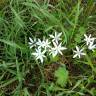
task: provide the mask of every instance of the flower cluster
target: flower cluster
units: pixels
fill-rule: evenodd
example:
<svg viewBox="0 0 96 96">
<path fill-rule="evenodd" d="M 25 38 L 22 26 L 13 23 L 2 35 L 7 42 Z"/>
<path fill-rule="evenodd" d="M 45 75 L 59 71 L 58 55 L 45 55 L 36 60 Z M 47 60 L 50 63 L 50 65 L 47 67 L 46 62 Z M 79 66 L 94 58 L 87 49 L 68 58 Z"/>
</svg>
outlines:
<svg viewBox="0 0 96 96">
<path fill-rule="evenodd" d="M 54 35 L 49 35 L 50 39 L 48 40 L 49 39 L 44 39 L 44 40 L 33 38 L 35 39 L 33 39 L 29 37 L 30 42 L 29 43 L 30 48 L 31 50 L 32 48 L 36 51 L 31 54 L 34 56 L 35 56 L 36 60 L 40 60 L 41 64 L 42 62 L 43 64 L 44 58 L 46 58 L 46 54 L 51 55 L 54 57 L 58 55 L 59 54 L 63 55 L 62 51 L 68 49 L 66 47 L 62 46 L 62 42 L 59 41 L 62 41 L 61 34 L 62 36 L 62 33 L 58 33 L 58 35 L 56 31 Z M 87 46 L 89 50 L 94 50 L 96 48 L 96 44 L 94 44 L 94 42 L 96 38 L 91 37 L 91 33 L 88 37 L 85 33 L 84 36 L 85 37 L 84 40 L 85 41 Z M 86 55 L 87 54 L 83 52 L 84 50 L 84 48 L 81 49 L 77 46 L 76 45 L 76 50 L 73 50 L 74 56 L 73 54 L 73 58 L 79 57 L 80 59 L 82 55 Z"/>
<path fill-rule="evenodd" d="M 95 47 L 96 49 L 96 44 L 94 44 L 94 42 L 96 38 L 91 37 L 91 33 L 88 37 L 85 33 L 84 36 L 85 37 L 84 40 L 85 41 L 88 48 L 90 50 L 94 51 Z M 76 51 L 74 50 L 72 51 L 76 54 L 72 57 L 74 58 L 79 57 L 79 58 L 83 55 L 87 55 L 83 52 L 84 50 L 84 48 L 80 49 L 77 45 L 76 47 Z"/>
<path fill-rule="evenodd" d="M 94 50 L 96 48 L 96 44 L 94 44 L 94 42 L 96 38 L 91 37 L 91 33 L 88 37 L 85 33 L 84 35 L 85 37 L 84 41 L 86 41 L 86 45 L 87 45 L 89 50 Z"/>
<path fill-rule="evenodd" d="M 46 54 L 51 55 L 54 57 L 58 55 L 59 54 L 63 55 L 62 51 L 67 49 L 67 48 L 62 46 L 62 41 L 60 44 L 60 40 L 62 40 L 61 35 L 63 34 L 61 33 L 57 34 L 57 32 L 55 32 L 55 35 L 49 35 L 50 39 L 48 40 L 49 39 L 44 39 L 44 40 L 33 38 L 35 39 L 33 39 L 29 37 L 30 42 L 29 43 L 30 49 L 33 49 L 31 48 L 36 49 L 34 50 L 36 51 L 31 54 L 34 55 L 36 58 L 36 60 L 40 60 L 42 64 L 44 60 L 45 57 L 46 59 Z"/>
</svg>

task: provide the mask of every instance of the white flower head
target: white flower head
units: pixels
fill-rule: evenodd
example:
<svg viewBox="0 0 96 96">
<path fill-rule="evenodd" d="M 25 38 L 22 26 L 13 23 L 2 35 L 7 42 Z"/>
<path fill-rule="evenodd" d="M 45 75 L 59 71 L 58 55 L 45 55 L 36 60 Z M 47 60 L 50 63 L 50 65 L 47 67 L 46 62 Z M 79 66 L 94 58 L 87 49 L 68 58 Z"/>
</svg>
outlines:
<svg viewBox="0 0 96 96">
<path fill-rule="evenodd" d="M 43 41 L 43 46 L 45 49 L 46 51 L 47 48 L 51 48 L 50 44 L 52 43 L 48 41 L 48 39 L 44 40 Z"/>
<path fill-rule="evenodd" d="M 63 55 L 61 51 L 68 49 L 65 47 L 60 46 L 63 44 L 61 43 L 57 45 L 54 41 L 53 43 L 54 47 L 52 49 L 51 47 L 50 53 L 50 55 L 51 53 L 54 58 L 59 52 L 62 56 Z"/>
<path fill-rule="evenodd" d="M 55 32 L 55 36 L 51 35 L 49 35 L 53 40 L 52 41 L 57 43 L 58 45 L 58 41 L 62 39 L 60 37 L 62 34 L 62 32 L 58 34 L 56 33 L 58 32 Z"/>
<path fill-rule="evenodd" d="M 88 47 L 89 50 L 93 50 L 96 49 L 96 44 L 92 44 L 95 42 L 91 42 Z"/>
<path fill-rule="evenodd" d="M 93 42 L 94 42 L 94 41 L 96 38 L 91 38 L 91 33 L 88 37 L 85 33 L 84 36 L 84 38 L 85 36 L 84 41 L 86 41 L 86 45 L 88 45 Z"/>
<path fill-rule="evenodd" d="M 42 59 L 46 57 L 45 55 L 44 55 L 46 51 L 45 50 L 42 52 L 41 53 L 41 48 L 36 49 L 36 52 L 31 54 L 34 55 L 36 58 L 37 61 L 39 59 L 41 62 L 42 64 L 44 60 Z"/>
<path fill-rule="evenodd" d="M 38 48 L 44 48 L 44 42 L 39 39 L 38 40 L 36 43 L 38 46 Z"/>
<path fill-rule="evenodd" d="M 53 49 L 55 48 L 51 48 L 50 51 L 50 55 L 52 55 L 54 57 L 58 54 L 56 50 Z"/>
<path fill-rule="evenodd" d="M 30 49 L 34 47 L 35 45 L 36 47 L 36 38 L 33 39 L 33 41 L 31 37 L 29 37 L 30 42 L 28 42 L 30 47 Z"/>
<path fill-rule="evenodd" d="M 83 52 L 84 48 L 80 49 L 77 45 L 76 47 L 76 51 L 74 50 L 72 51 L 76 54 L 72 57 L 74 58 L 79 57 L 80 59 L 82 55 L 87 55 Z"/>
</svg>

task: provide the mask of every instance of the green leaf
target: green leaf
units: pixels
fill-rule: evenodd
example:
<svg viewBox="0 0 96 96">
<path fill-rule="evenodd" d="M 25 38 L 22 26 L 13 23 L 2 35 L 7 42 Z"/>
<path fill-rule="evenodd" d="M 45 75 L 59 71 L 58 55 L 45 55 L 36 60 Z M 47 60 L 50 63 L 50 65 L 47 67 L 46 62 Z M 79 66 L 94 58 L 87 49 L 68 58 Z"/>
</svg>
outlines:
<svg viewBox="0 0 96 96">
<path fill-rule="evenodd" d="M 48 86 L 49 91 L 54 91 L 55 86 L 56 85 L 52 82 L 49 87 Z"/>
<path fill-rule="evenodd" d="M 15 48 L 24 49 L 24 48 L 15 43 L 15 42 L 2 39 L 0 39 L 0 42 L 2 42 L 6 44 Z"/>
<path fill-rule="evenodd" d="M 30 96 L 29 92 L 28 92 L 27 88 L 24 88 L 24 96 Z"/>
<path fill-rule="evenodd" d="M 62 87 L 66 85 L 68 78 L 68 70 L 67 72 L 66 67 L 59 67 L 55 72 L 55 77 L 57 77 L 56 83 Z"/>
<path fill-rule="evenodd" d="M 55 62 L 59 60 L 59 56 L 54 56 L 56 57 L 50 56 L 50 60 L 51 62 Z M 48 60 L 48 62 L 49 62 L 49 61 Z"/>
<path fill-rule="evenodd" d="M 25 26 L 24 25 L 24 23 L 20 16 L 12 6 L 11 9 L 15 17 L 14 19 L 18 26 L 19 25 L 21 27 Z"/>
<path fill-rule="evenodd" d="M 78 80 L 75 85 L 72 89 L 73 90 L 79 86 L 81 84 L 82 80 Z"/>
<path fill-rule="evenodd" d="M 84 27 L 80 27 L 78 33 L 79 34 L 76 34 L 75 38 L 75 42 L 80 43 L 81 43 L 82 37 L 84 37 L 84 32 L 85 34 L 86 30 Z"/>
</svg>

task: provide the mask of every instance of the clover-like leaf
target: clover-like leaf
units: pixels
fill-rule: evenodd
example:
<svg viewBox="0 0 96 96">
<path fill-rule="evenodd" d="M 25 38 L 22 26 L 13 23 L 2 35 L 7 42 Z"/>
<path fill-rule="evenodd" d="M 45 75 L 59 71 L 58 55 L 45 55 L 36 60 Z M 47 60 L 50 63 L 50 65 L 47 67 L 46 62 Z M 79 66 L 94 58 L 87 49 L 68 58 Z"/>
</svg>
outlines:
<svg viewBox="0 0 96 96">
<path fill-rule="evenodd" d="M 66 85 L 68 78 L 68 70 L 67 72 L 66 67 L 59 67 L 55 72 L 55 77 L 57 78 L 56 83 L 62 87 Z"/>
</svg>

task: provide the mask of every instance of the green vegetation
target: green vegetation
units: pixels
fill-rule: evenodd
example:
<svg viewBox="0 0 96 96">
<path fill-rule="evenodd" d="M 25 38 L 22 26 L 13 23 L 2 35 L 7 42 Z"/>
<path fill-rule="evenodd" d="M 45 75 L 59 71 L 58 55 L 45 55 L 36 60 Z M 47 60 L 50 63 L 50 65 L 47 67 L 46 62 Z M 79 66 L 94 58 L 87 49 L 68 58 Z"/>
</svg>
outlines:
<svg viewBox="0 0 96 96">
<path fill-rule="evenodd" d="M 96 1 L 94 0 L 1 0 L 0 3 L 0 96 L 96 96 L 96 50 L 92 51 L 86 50 L 86 54 L 87 55 L 82 58 L 74 58 L 73 60 L 73 51 L 71 50 L 74 50 L 76 45 L 82 47 L 84 43 L 84 34 L 92 34 L 93 37 L 96 37 Z M 62 32 L 62 39 L 63 37 L 62 43 L 67 46 L 67 50 L 63 52 L 63 55 L 60 55 L 54 58 L 50 58 L 50 57 L 46 60 L 45 60 L 43 64 L 35 60 L 34 61 L 34 56 L 31 55 L 32 50 L 30 50 L 28 42 L 29 42 L 29 37 L 34 38 L 34 37 L 39 38 L 41 39 L 45 37 L 49 39 L 49 34 L 54 34 L 56 30 L 58 33 Z"/>
</svg>

